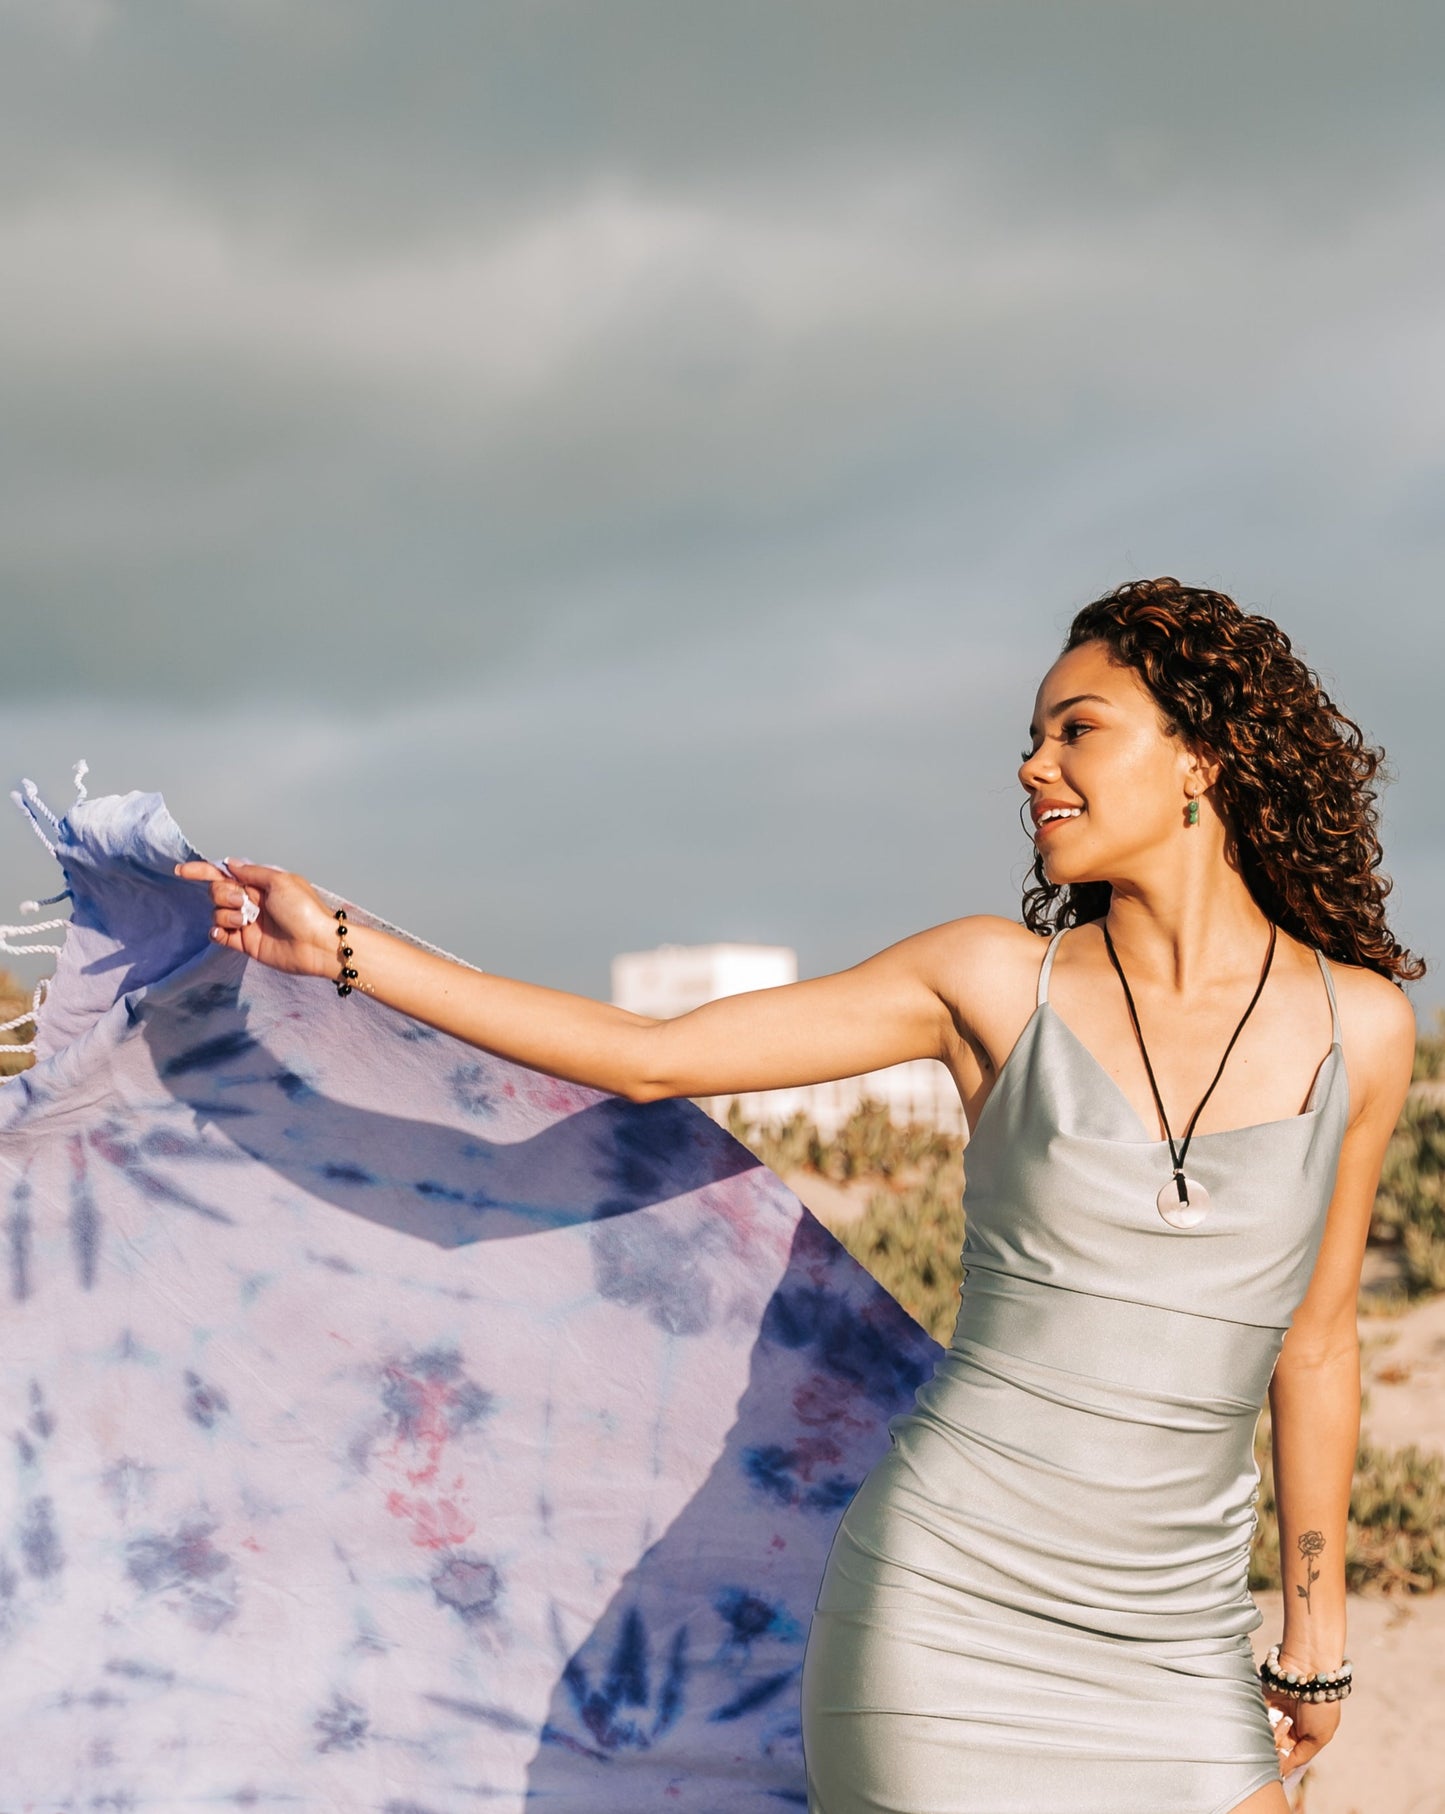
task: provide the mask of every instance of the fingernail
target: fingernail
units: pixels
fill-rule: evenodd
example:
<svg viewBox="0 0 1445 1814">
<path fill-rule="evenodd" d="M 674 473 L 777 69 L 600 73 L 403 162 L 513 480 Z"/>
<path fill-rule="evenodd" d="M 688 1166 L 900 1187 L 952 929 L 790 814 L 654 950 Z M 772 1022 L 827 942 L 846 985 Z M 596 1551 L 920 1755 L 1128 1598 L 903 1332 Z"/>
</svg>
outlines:
<svg viewBox="0 0 1445 1814">
<path fill-rule="evenodd" d="M 224 936 L 223 930 L 217 927 L 212 929 L 211 935 L 214 940 L 222 940 Z"/>
</svg>

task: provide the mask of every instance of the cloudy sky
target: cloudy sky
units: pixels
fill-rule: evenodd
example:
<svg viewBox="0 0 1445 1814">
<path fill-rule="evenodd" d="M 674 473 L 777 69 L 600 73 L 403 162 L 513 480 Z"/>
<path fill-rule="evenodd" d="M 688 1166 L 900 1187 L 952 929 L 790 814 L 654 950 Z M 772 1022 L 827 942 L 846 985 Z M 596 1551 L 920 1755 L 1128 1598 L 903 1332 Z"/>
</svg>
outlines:
<svg viewBox="0 0 1445 1814">
<path fill-rule="evenodd" d="M 484 966 L 603 995 L 612 953 L 674 939 L 789 942 L 815 974 L 961 911 L 1014 911 L 1026 858 L 1014 771 L 1035 688 L 1075 607 L 1126 577 L 1170 572 L 1273 614 L 1396 767 L 1385 819 L 1398 935 L 1445 961 L 1440 751 L 1445 364 L 1445 15 L 1436 3 L 878 0 L 485 0 L 0 0 L 0 736 L 7 784 L 27 774 L 62 808 L 80 755 L 93 792 L 158 788 L 202 849 L 291 865 Z M 48 858 L 16 817 L 0 823 L 1 913 L 49 884 Z M 1445 999 L 1434 975 L 1414 992 L 1422 1011 Z"/>
</svg>

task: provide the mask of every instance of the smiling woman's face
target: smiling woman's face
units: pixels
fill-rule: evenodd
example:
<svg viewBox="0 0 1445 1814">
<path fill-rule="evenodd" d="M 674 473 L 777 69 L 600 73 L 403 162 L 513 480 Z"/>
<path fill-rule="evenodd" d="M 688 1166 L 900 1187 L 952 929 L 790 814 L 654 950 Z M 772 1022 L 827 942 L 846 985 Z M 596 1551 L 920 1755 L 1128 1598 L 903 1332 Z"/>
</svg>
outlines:
<svg viewBox="0 0 1445 1814">
<path fill-rule="evenodd" d="M 1182 737 L 1167 735 L 1157 703 L 1134 670 L 1113 663 L 1103 642 L 1088 642 L 1062 656 L 1045 677 L 1036 698 L 1028 745 L 1018 773 L 1037 823 L 1035 837 L 1050 883 L 1057 885 L 1119 880 L 1146 868 L 1171 841 L 1185 835 L 1189 793 L 1202 791 L 1207 779 Z M 1067 810 L 1067 816 L 1039 818 L 1054 805 Z M 1201 812 L 1208 804 L 1201 792 Z"/>
</svg>

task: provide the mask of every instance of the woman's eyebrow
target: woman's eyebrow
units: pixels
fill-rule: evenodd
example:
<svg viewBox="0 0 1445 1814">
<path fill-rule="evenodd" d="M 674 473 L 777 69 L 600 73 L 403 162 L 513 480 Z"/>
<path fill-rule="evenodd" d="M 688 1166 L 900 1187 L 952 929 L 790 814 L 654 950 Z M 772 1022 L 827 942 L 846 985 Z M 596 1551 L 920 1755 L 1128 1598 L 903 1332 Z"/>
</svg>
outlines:
<svg viewBox="0 0 1445 1814">
<path fill-rule="evenodd" d="M 1100 695 L 1089 693 L 1085 693 L 1068 697 L 1047 709 L 1047 717 L 1056 717 L 1077 704 L 1090 701 L 1109 705 L 1110 701 Z M 1038 733 L 1037 726 L 1031 722 L 1028 732 L 1029 737 L 1036 737 Z"/>
</svg>

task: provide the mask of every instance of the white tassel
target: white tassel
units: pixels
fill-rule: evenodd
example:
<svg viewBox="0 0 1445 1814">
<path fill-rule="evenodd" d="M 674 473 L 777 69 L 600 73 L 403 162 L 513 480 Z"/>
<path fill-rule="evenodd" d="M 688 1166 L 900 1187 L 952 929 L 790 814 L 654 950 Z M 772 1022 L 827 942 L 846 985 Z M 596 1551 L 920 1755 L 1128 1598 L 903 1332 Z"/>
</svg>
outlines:
<svg viewBox="0 0 1445 1814">
<path fill-rule="evenodd" d="M 74 785 L 77 790 L 76 798 L 73 804 L 78 804 L 87 798 L 87 791 L 84 785 L 83 778 L 89 771 L 88 763 L 84 759 L 80 759 L 77 763 L 74 772 Z"/>
<path fill-rule="evenodd" d="M 11 936 L 27 936 L 37 933 L 67 927 L 70 921 L 61 918 L 21 925 L 0 926 L 0 953 L 21 956 L 50 954 L 59 955 L 64 948 L 58 944 L 29 944 L 20 946 L 10 943 Z"/>
<path fill-rule="evenodd" d="M 30 778 L 24 778 L 23 785 L 25 792 L 33 808 L 37 809 L 47 818 L 58 832 L 61 821 L 42 799 L 35 783 Z"/>
<path fill-rule="evenodd" d="M 29 802 L 19 790 L 11 790 L 10 797 L 20 809 L 31 827 L 52 856 L 58 858 L 58 852 L 45 833 Z M 27 789 L 33 789 L 34 783 L 27 781 L 25 785 Z"/>
</svg>

